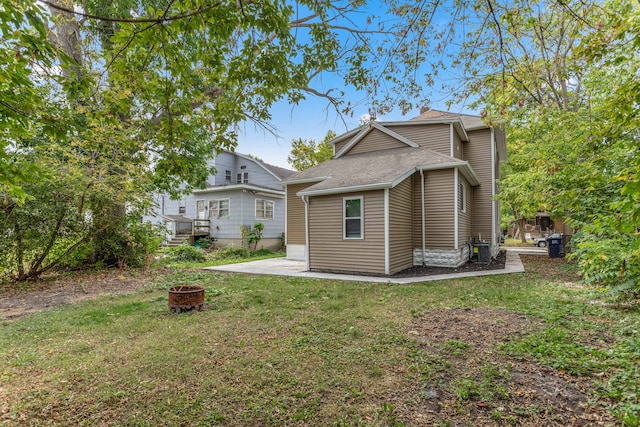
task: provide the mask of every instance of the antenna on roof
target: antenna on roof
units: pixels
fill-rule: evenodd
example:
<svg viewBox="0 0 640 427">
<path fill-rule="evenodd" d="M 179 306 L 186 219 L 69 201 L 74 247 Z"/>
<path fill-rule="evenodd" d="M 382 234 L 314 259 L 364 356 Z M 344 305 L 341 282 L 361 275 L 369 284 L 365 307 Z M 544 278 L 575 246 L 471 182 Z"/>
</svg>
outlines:
<svg viewBox="0 0 640 427">
<path fill-rule="evenodd" d="M 369 109 L 369 126 L 371 126 L 371 123 L 375 121 L 376 121 L 377 116 L 376 115 L 376 109 L 372 107 L 370 108 Z"/>
</svg>

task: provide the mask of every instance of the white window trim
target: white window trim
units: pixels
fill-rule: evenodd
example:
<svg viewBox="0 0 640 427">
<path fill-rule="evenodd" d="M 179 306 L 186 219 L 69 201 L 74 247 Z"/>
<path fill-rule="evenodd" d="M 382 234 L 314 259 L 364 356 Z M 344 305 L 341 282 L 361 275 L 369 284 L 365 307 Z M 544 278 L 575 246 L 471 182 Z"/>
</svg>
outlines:
<svg viewBox="0 0 640 427">
<path fill-rule="evenodd" d="M 266 199 L 255 199 L 254 205 L 255 209 L 254 208 L 255 215 L 255 219 L 258 220 L 258 219 L 263 220 L 273 220 L 275 217 L 275 205 L 274 201 Z M 257 214 L 258 214 L 257 205 L 258 201 L 262 201 L 267 203 L 271 203 L 272 209 L 271 207 L 272 217 L 270 218 L 264 217 L 260 218 Z M 262 212 L 264 216 L 265 211 L 264 208 Z"/>
<path fill-rule="evenodd" d="M 462 193 L 460 195 L 459 193 L 458 207 L 460 211 L 460 212 L 465 213 L 467 212 L 467 188 L 465 183 L 463 180 L 459 180 L 458 191 Z M 462 200 L 462 207 L 460 207 L 460 200 Z"/>
<path fill-rule="evenodd" d="M 211 219 L 215 219 L 230 218 L 230 199 L 228 198 L 222 198 L 220 199 L 213 199 L 209 201 L 209 218 Z M 228 206 L 227 211 L 228 209 L 228 214 L 225 216 L 220 216 L 220 202 L 222 202 L 223 201 L 227 201 Z M 217 206 L 218 216 L 215 218 L 211 218 L 211 208 L 213 204 L 217 204 L 218 208 Z"/>
<path fill-rule="evenodd" d="M 342 220 L 343 236 L 343 240 L 364 240 L 364 196 L 351 196 L 349 197 L 343 197 L 342 210 Z M 348 217 L 354 219 L 360 219 L 360 237 L 346 237 L 346 221 L 347 220 L 346 213 L 346 201 L 349 200 L 356 200 L 356 199 L 360 200 L 360 217 Z"/>
</svg>

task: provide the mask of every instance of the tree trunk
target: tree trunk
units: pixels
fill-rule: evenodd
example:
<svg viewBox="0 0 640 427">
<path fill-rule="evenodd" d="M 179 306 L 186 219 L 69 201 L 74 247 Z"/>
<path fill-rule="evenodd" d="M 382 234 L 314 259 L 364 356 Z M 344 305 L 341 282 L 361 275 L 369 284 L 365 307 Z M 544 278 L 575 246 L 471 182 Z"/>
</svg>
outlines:
<svg viewBox="0 0 640 427">
<path fill-rule="evenodd" d="M 523 243 L 527 243 L 526 236 L 526 229 L 525 231 L 526 223 L 526 217 L 525 219 L 524 217 L 520 219 L 520 226 L 519 224 L 521 241 Z"/>
</svg>

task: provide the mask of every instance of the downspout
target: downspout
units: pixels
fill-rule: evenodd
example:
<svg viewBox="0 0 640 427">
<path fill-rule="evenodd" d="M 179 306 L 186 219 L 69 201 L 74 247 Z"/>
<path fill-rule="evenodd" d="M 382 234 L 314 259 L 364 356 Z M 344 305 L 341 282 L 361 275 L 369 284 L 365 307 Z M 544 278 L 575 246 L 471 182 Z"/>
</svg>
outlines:
<svg viewBox="0 0 640 427">
<path fill-rule="evenodd" d="M 426 265 L 426 232 L 425 209 L 425 193 L 424 176 L 424 172 L 421 168 L 420 172 L 421 182 L 421 209 L 422 239 L 422 266 Z"/>
<path fill-rule="evenodd" d="M 309 271 L 310 267 L 309 243 L 309 201 L 307 196 L 301 196 L 303 201 L 305 205 L 305 260 L 306 270 Z"/>
<path fill-rule="evenodd" d="M 496 241 L 496 220 L 497 216 L 496 207 L 496 183 L 495 150 L 495 132 L 494 128 L 491 128 L 491 189 L 492 211 L 492 228 L 491 247 L 497 246 Z"/>
<path fill-rule="evenodd" d="M 459 191 L 459 169 L 455 167 L 454 172 L 454 201 L 453 205 L 454 211 L 454 249 L 457 251 L 459 248 L 458 238 L 459 236 L 459 216 L 458 201 L 460 196 Z"/>
<path fill-rule="evenodd" d="M 389 188 L 385 188 L 384 191 L 384 263 L 385 275 L 390 275 L 389 242 Z"/>
<path fill-rule="evenodd" d="M 288 205 L 287 207 L 288 201 L 288 187 L 289 186 L 285 185 L 284 186 L 285 197 L 284 200 L 285 223 L 284 241 L 285 249 L 288 245 Z"/>
</svg>

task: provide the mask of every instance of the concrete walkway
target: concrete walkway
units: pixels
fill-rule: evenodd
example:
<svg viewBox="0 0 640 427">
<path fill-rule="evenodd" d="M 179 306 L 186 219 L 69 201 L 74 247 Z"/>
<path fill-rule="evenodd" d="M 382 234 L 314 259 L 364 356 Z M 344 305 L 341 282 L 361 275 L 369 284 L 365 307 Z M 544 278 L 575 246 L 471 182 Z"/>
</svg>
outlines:
<svg viewBox="0 0 640 427">
<path fill-rule="evenodd" d="M 249 262 L 208 267 L 206 269 L 225 272 L 259 274 L 336 280 L 385 283 L 402 284 L 460 278 L 525 272 L 524 267 L 519 257 L 519 253 L 546 255 L 547 251 L 543 249 L 533 248 L 507 248 L 507 253 L 505 269 L 470 272 L 414 277 L 406 277 L 398 278 L 326 273 L 306 271 L 305 262 L 289 260 L 284 258 L 274 258 Z"/>
</svg>

